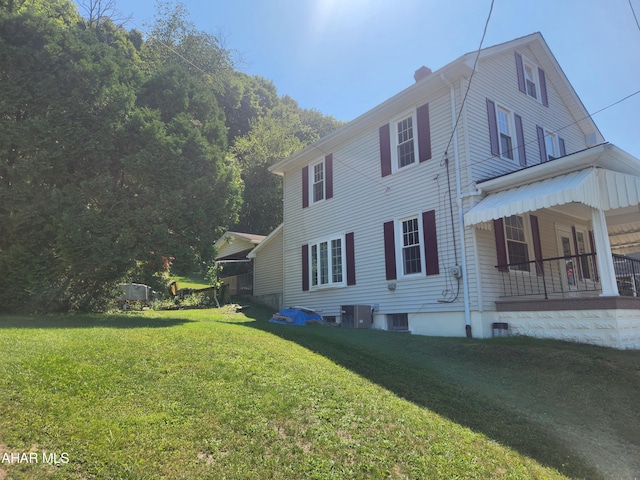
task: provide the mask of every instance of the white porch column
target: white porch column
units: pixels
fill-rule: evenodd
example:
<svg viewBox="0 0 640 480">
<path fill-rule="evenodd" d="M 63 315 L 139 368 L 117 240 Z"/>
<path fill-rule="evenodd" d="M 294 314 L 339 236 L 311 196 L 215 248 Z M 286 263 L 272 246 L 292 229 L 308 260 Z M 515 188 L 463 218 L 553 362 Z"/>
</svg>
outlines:
<svg viewBox="0 0 640 480">
<path fill-rule="evenodd" d="M 597 253 L 596 257 L 602 290 L 601 296 L 619 296 L 616 279 L 607 227 L 604 212 L 600 209 L 592 208 L 592 224 L 596 251 Z"/>
</svg>

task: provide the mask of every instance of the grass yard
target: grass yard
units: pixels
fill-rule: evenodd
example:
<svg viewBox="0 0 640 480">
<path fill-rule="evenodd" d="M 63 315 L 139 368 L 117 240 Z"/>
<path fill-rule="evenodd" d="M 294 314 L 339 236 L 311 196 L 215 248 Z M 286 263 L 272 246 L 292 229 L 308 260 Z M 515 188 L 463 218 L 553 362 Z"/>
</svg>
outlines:
<svg viewBox="0 0 640 480">
<path fill-rule="evenodd" d="M 519 338 L 503 338 L 486 341 L 426 337 L 325 327 L 294 327 L 267 323 L 271 312 L 254 306 L 239 314 L 229 308 L 94 316 L 0 317 L 0 480 L 46 478 L 65 479 L 166 479 L 437 478 L 634 478 L 640 476 L 640 352 Z"/>
</svg>

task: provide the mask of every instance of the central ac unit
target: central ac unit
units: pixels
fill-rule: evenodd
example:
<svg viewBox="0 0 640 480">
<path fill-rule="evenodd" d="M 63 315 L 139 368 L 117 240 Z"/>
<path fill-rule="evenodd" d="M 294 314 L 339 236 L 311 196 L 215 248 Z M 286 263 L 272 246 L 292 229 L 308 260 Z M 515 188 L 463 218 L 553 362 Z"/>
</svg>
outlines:
<svg viewBox="0 0 640 480">
<path fill-rule="evenodd" d="M 372 309 L 371 305 L 348 305 L 344 306 L 341 306 L 341 326 L 347 328 L 370 328 L 372 325 Z"/>
</svg>

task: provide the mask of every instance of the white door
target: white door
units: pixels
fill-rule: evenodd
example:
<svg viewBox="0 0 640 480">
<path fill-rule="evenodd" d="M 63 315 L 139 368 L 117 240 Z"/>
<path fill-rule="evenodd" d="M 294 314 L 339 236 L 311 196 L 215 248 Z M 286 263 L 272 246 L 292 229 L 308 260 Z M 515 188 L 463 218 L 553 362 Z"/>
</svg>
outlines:
<svg viewBox="0 0 640 480">
<path fill-rule="evenodd" d="M 558 259 L 560 271 L 564 287 L 570 290 L 577 290 L 577 268 L 575 256 L 575 251 L 572 232 L 570 228 L 560 225 L 556 226 L 556 231 L 558 250 L 558 257 L 565 257 L 559 260 Z"/>
</svg>

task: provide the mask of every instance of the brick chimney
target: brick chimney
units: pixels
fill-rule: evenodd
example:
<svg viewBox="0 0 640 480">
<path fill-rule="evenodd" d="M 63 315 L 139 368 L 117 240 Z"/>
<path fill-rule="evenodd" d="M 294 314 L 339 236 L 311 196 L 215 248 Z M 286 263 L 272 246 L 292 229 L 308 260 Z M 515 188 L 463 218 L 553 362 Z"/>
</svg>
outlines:
<svg viewBox="0 0 640 480">
<path fill-rule="evenodd" d="M 414 78 L 415 82 L 417 82 L 425 78 L 431 74 L 432 73 L 431 69 L 425 66 L 421 66 L 418 70 L 416 70 L 414 74 Z"/>
</svg>

